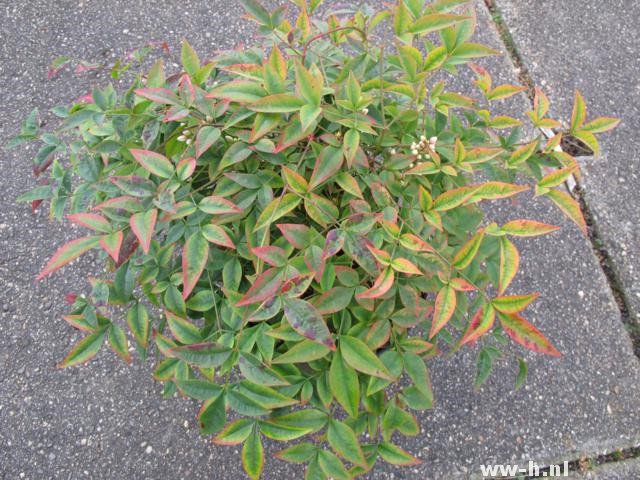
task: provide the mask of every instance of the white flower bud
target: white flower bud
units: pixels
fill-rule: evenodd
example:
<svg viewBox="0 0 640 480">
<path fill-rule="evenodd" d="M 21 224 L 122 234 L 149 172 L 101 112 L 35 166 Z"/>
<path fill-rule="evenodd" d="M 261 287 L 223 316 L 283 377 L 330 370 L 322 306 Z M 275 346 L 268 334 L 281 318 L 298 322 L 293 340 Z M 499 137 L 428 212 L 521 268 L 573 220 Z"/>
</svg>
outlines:
<svg viewBox="0 0 640 480">
<path fill-rule="evenodd" d="M 187 138 L 183 135 L 181 135 L 177 137 L 177 141 L 182 142 L 184 142 L 186 139 Z"/>
<path fill-rule="evenodd" d="M 363 108 L 362 111 L 363 114 L 366 115 L 368 114 L 368 108 Z"/>
<path fill-rule="evenodd" d="M 421 141 L 425 141 L 426 139 L 425 135 L 421 135 L 420 138 Z"/>
<path fill-rule="evenodd" d="M 179 125 L 182 127 L 186 126 L 186 123 L 185 122 L 181 122 Z"/>
<path fill-rule="evenodd" d="M 418 154 L 418 150 L 416 149 L 412 149 L 412 153 L 413 155 L 417 155 Z"/>
<path fill-rule="evenodd" d="M 423 157 L 422 154 L 418 154 L 417 157 L 418 160 L 422 160 Z"/>
<path fill-rule="evenodd" d="M 186 129 L 182 131 L 182 133 L 183 135 L 188 137 L 189 135 L 190 137 L 190 131 Z"/>
<path fill-rule="evenodd" d="M 192 139 L 189 138 L 185 140 L 185 142 L 188 146 L 189 145 L 192 143 Z"/>
<path fill-rule="evenodd" d="M 435 148 L 438 138 L 435 136 L 434 136 L 429 139 L 429 144 L 431 148 L 431 149 Z"/>
<path fill-rule="evenodd" d="M 208 114 L 205 118 L 205 120 L 206 122 L 211 123 L 213 121 L 213 117 L 212 117 L 209 115 Z"/>
<path fill-rule="evenodd" d="M 389 151 L 390 154 L 395 155 L 396 153 L 396 152 L 395 148 L 391 148 Z"/>
<path fill-rule="evenodd" d="M 412 163 L 408 166 L 411 168 L 413 168 L 415 165 L 415 163 Z"/>
</svg>

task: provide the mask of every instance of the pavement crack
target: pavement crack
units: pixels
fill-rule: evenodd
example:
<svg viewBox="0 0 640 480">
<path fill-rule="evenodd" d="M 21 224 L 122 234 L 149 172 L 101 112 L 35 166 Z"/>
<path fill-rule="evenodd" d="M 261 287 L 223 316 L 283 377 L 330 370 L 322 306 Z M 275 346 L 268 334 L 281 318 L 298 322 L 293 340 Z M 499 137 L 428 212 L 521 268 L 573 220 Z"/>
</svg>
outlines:
<svg viewBox="0 0 640 480">
<path fill-rule="evenodd" d="M 587 201 L 584 186 L 575 178 L 575 187 L 568 189 L 579 204 L 588 227 L 588 237 L 594 254 L 598 260 L 600 267 L 604 274 L 620 313 L 621 319 L 630 337 L 635 355 L 640 359 L 640 324 L 633 318 L 629 301 L 613 259 L 606 248 L 606 244 L 601 233 L 592 210 Z M 513 65 L 519 82 L 527 89 L 526 93 L 532 106 L 535 93 L 535 83 L 531 74 L 517 48 L 514 40 L 495 0 L 483 0 L 486 6 Z M 575 152 L 569 151 L 570 154 Z"/>
</svg>

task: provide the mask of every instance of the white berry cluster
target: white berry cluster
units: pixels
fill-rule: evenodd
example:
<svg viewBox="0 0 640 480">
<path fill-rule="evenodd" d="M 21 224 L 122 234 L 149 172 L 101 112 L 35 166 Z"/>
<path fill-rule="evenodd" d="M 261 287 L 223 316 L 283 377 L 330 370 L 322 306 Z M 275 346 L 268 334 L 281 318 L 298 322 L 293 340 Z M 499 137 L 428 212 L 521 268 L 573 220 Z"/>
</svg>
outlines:
<svg viewBox="0 0 640 480">
<path fill-rule="evenodd" d="M 181 142 L 185 142 L 189 146 L 192 142 L 192 137 L 191 139 L 192 134 L 190 130 L 186 129 L 184 130 L 183 130 L 181 135 L 177 137 L 177 141 Z M 181 122 L 180 126 L 185 126 L 186 124 Z"/>
<path fill-rule="evenodd" d="M 421 160 L 424 158 L 429 158 L 427 145 L 432 152 L 435 149 L 437 141 L 437 137 L 431 137 L 427 142 L 427 138 L 423 135 L 422 135 L 419 142 L 413 142 L 411 145 L 411 153 L 416 156 L 417 160 Z"/>
</svg>

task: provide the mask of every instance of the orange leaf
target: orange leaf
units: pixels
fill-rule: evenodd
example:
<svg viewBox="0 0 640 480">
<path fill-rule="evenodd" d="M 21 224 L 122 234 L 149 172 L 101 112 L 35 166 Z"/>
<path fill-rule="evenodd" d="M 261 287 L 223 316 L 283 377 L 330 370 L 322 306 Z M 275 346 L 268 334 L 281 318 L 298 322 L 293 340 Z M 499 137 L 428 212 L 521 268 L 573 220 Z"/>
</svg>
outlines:
<svg viewBox="0 0 640 480">
<path fill-rule="evenodd" d="M 495 318 L 495 309 L 490 305 L 480 308 L 473 317 L 465 334 L 460 342 L 460 346 L 475 341 L 487 332 L 493 325 Z"/>
<path fill-rule="evenodd" d="M 518 251 L 511 241 L 510 241 L 505 237 L 500 237 L 500 259 L 499 282 L 499 293 L 502 294 L 507 288 L 515 276 L 519 268 L 520 258 Z"/>
<path fill-rule="evenodd" d="M 526 348 L 537 352 L 551 355 L 557 357 L 562 355 L 546 338 L 539 330 L 523 318 L 517 314 L 507 314 L 499 313 L 499 318 L 502 326 L 505 331 L 513 340 Z"/>
<path fill-rule="evenodd" d="M 455 311 L 457 301 L 456 292 L 452 286 L 446 285 L 440 289 L 436 298 L 432 323 L 429 335 L 429 341 L 448 323 Z"/>
<path fill-rule="evenodd" d="M 392 287 L 394 280 L 395 276 L 394 272 L 392 268 L 387 268 L 380 274 L 376 280 L 371 288 L 367 290 L 356 295 L 356 299 L 367 299 L 378 298 L 382 296 Z"/>
</svg>

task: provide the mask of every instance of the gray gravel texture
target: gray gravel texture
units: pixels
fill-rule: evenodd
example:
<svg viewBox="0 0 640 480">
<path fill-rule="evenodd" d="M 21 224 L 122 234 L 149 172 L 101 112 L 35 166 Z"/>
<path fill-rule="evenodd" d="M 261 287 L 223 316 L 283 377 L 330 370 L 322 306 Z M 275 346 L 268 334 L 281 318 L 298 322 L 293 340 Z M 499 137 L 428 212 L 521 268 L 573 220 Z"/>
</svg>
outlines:
<svg viewBox="0 0 640 480">
<path fill-rule="evenodd" d="M 584 164 L 586 198 L 594 214 L 607 250 L 613 259 L 631 307 L 631 315 L 640 322 L 640 212 L 639 172 L 640 168 L 640 104 L 637 100 L 640 89 L 640 80 L 637 69 L 640 44 L 637 21 L 640 16 L 640 2 L 624 0 L 551 0 L 539 1 L 497 0 L 517 47 L 534 79 L 548 94 L 552 103 L 552 112 L 566 119 L 570 119 L 574 90 L 579 89 L 586 99 L 589 119 L 602 115 L 620 117 L 622 124 L 613 132 L 602 136 L 602 153 L 600 158 L 589 158 Z"/>
<path fill-rule="evenodd" d="M 15 198 L 34 184 L 29 174 L 33 148 L 0 153 L 0 168 L 18 173 L 4 176 L 0 208 L 0 301 L 2 334 L 0 338 L 0 478 L 63 479 L 121 479 L 242 478 L 238 448 L 213 446 L 199 435 L 195 421 L 197 404 L 180 398 L 160 400 L 161 387 L 151 380 L 149 365 L 136 363 L 129 368 L 105 350 L 89 366 L 59 371 L 55 366 L 78 336 L 62 320 L 65 293 L 86 291 L 86 274 L 99 273 L 99 266 L 88 257 L 37 285 L 32 280 L 58 244 L 82 234 L 80 230 L 48 221 L 45 211 L 33 215 L 25 205 L 15 205 Z M 529 353 L 531 377 L 521 391 L 513 392 L 514 362 L 506 360 L 479 393 L 472 391 L 475 351 L 431 362 L 437 408 L 420 417 L 423 433 L 401 444 L 425 461 L 418 468 L 400 469 L 379 465 L 370 478 L 467 478 L 477 475 L 479 463 L 533 461 L 543 463 L 608 451 L 640 442 L 640 374 L 619 314 L 587 241 L 547 205 L 536 202 L 534 217 L 566 227 L 551 237 L 519 243 L 524 263 L 513 292 L 541 291 L 541 298 L 526 316 L 552 339 L 565 356 L 556 360 Z M 86 93 L 95 81 L 90 77 L 77 81 L 69 71 L 48 82 L 45 68 L 58 53 L 90 60 L 129 50 L 150 39 L 167 40 L 174 49 L 184 36 L 203 54 L 251 41 L 252 29 L 239 19 L 241 9 L 234 1 L 96 2 L 40 1 L 29 3 L 0 3 L 3 25 L 0 58 L 0 84 L 4 93 L 0 113 L 0 144 L 16 133 L 18 122 L 36 105 L 43 110 Z M 300 478 L 301 470 L 268 457 L 264 478 Z M 484 41 L 499 47 L 499 41 L 484 10 L 480 10 Z M 505 81 L 515 82 L 506 58 L 488 61 Z M 493 212 L 504 219 L 509 203 L 495 205 Z M 527 199 L 509 217 L 526 216 Z M 522 97 L 504 108 L 525 109 Z M 267 456 L 275 449 L 269 444 Z"/>
</svg>

